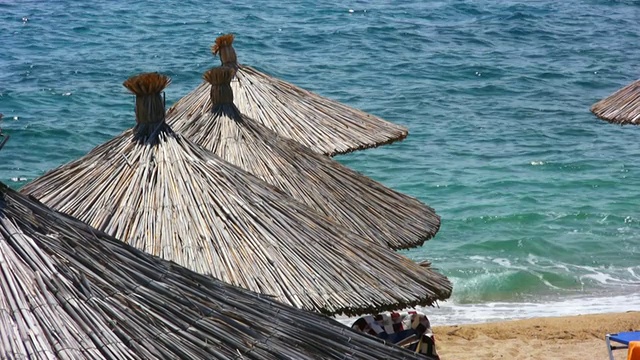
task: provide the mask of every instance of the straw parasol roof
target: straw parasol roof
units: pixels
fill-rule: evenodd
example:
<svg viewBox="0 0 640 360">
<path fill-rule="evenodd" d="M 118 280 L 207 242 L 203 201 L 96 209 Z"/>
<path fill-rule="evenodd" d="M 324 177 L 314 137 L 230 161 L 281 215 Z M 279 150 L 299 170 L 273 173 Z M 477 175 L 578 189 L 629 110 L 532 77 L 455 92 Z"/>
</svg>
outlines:
<svg viewBox="0 0 640 360">
<path fill-rule="evenodd" d="M 622 125 L 631 124 L 636 125 L 640 125 L 640 79 L 617 91 L 608 97 L 594 104 L 590 109 L 597 117 L 609 122 Z"/>
<path fill-rule="evenodd" d="M 235 285 L 273 296 L 280 301 L 303 309 L 332 314 L 338 313 L 355 314 L 427 304 L 450 296 L 451 285 L 447 278 L 367 240 L 351 232 L 290 198 L 273 187 L 221 159 L 176 133 L 165 123 L 161 91 L 170 82 L 167 77 L 152 72 L 128 79 L 123 85 L 136 94 L 136 127 L 96 148 L 85 156 L 51 171 L 21 189 L 57 210 L 67 213 L 142 250 Z"/>
<path fill-rule="evenodd" d="M 77 220 L 51 210 L 43 205 L 12 190 L 0 182 L 0 318 L 0 351 L 2 359 L 277 359 L 426 359 L 420 355 L 387 345 L 371 337 L 354 332 L 332 319 L 284 305 L 259 295 L 193 272 L 183 267 L 144 253 Z"/>
<path fill-rule="evenodd" d="M 236 80 L 232 84 L 236 99 L 236 104 L 241 112 L 281 135 L 296 141 L 319 153 L 331 156 L 391 143 L 406 138 L 408 130 L 404 127 L 386 121 L 380 118 L 329 99 L 263 73 L 249 66 L 239 64 L 232 44 L 234 36 L 230 34 L 218 37 L 212 49 L 213 54 L 219 54 L 223 65 L 237 68 Z M 174 104 L 168 112 L 168 118 L 187 119 L 210 108 L 208 83 L 204 82 L 194 90 Z"/>
<path fill-rule="evenodd" d="M 218 67 L 208 71 L 203 75 L 210 85 L 211 108 L 196 114 L 189 119 L 167 119 L 168 123 L 179 133 L 231 163 L 275 186 L 292 197 L 348 228 L 384 246 L 394 249 L 404 249 L 422 245 L 424 241 L 434 236 L 439 229 L 440 219 L 434 210 L 416 199 L 394 191 L 358 173 L 323 155 L 318 154 L 298 143 L 280 136 L 253 120 L 241 114 L 234 104 L 234 95 L 229 84 L 234 75 L 234 69 L 227 67 Z"/>
</svg>

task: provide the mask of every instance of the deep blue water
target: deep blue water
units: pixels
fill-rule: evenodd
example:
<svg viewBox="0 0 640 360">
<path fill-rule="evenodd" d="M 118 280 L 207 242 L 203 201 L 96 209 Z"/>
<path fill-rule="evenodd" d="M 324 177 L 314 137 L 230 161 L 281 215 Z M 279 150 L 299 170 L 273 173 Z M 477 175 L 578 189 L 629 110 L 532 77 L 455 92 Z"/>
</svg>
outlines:
<svg viewBox="0 0 640 360">
<path fill-rule="evenodd" d="M 640 4 L 635 1 L 441 1 L 417 2 L 363 1 L 339 2 L 221 1 L 215 5 L 198 1 L 132 2 L 0 1 L 0 112 L 6 116 L 0 125 L 12 138 L 0 154 L 0 180 L 16 188 L 54 167 L 78 157 L 134 124 L 132 98 L 120 84 L 129 76 L 142 71 L 161 71 L 174 80 L 166 93 L 169 105 L 199 84 L 202 72 L 220 62 L 209 54 L 209 45 L 222 33 L 233 32 L 240 61 L 291 82 L 408 127 L 411 135 L 401 143 L 338 157 L 340 161 L 396 189 L 412 195 L 433 206 L 443 219 L 441 232 L 423 247 L 403 252 L 414 259 L 429 259 L 454 281 L 454 295 L 449 305 L 476 306 L 499 303 L 545 303 L 615 294 L 636 298 L 640 287 L 640 128 L 613 126 L 597 119 L 588 111 L 590 105 L 640 76 Z"/>
</svg>

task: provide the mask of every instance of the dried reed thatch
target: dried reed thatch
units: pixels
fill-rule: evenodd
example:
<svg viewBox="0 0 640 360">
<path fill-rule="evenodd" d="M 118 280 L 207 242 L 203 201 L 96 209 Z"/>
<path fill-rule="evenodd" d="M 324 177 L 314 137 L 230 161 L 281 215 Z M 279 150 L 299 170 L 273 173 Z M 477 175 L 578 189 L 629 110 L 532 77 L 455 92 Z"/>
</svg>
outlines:
<svg viewBox="0 0 640 360">
<path fill-rule="evenodd" d="M 406 128 L 386 121 L 382 119 L 300 88 L 294 85 L 270 76 L 248 66 L 239 64 L 232 46 L 234 36 L 230 34 L 218 37 L 212 49 L 213 54 L 219 54 L 223 65 L 237 69 L 236 79 L 232 84 L 236 99 L 236 104 L 241 112 L 281 135 L 296 141 L 319 153 L 331 156 L 383 145 L 404 139 L 408 133 Z M 186 121 L 202 112 L 207 112 L 210 107 L 209 85 L 205 82 L 174 104 L 168 112 L 168 117 Z"/>
<path fill-rule="evenodd" d="M 293 359 L 425 359 L 420 356 L 354 332 L 334 320 L 287 306 L 259 295 L 193 272 L 173 263 L 146 254 L 77 220 L 53 211 L 43 205 L 12 190 L 0 182 L 0 328 L 0 359 Z"/>
<path fill-rule="evenodd" d="M 594 104 L 590 109 L 597 117 L 609 122 L 622 125 L 631 124 L 636 125 L 640 124 L 640 79 L 619 90 L 608 97 Z"/>
<path fill-rule="evenodd" d="M 260 293 L 272 295 L 280 301 L 304 309 L 332 314 L 337 313 L 357 314 L 431 303 L 450 296 L 451 285 L 446 278 L 382 247 L 377 246 L 291 199 L 280 191 L 212 154 L 172 131 L 164 120 L 158 88 L 169 80 L 156 74 L 146 74 L 126 81 L 124 85 L 136 93 L 136 127 L 98 147 L 85 156 L 49 172 L 21 189 L 57 210 L 67 213 L 144 251 L 178 263 L 195 271 Z M 137 82 L 153 82 L 153 93 L 138 90 Z"/>
<path fill-rule="evenodd" d="M 233 99 L 234 95 L 229 84 L 235 71 L 228 67 L 218 67 L 205 72 L 204 77 L 211 85 L 210 90 L 212 109 L 195 114 L 189 120 L 167 119 L 169 125 L 179 133 L 231 163 L 275 186 L 289 195 L 355 232 L 392 249 L 401 249 L 419 246 L 426 240 L 434 236 L 439 229 L 440 219 L 433 210 L 416 199 L 396 192 L 294 141 L 284 138 L 244 115 L 234 106 Z"/>
<path fill-rule="evenodd" d="M 9 139 L 9 135 L 3 133 L 1 126 L 0 129 L 0 150 L 1 150 Z M 0 121 L 2 120 L 3 116 L 2 112 L 1 114 L 0 112 Z"/>
</svg>

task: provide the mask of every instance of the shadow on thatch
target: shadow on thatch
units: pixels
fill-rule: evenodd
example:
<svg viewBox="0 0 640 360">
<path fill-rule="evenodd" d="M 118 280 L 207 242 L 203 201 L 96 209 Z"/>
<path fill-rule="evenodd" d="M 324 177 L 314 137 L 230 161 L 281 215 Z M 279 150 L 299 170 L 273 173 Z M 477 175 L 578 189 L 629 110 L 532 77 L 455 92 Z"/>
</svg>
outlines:
<svg viewBox="0 0 640 360">
<path fill-rule="evenodd" d="M 212 49 L 214 54 L 219 54 L 223 65 L 238 68 L 236 80 L 232 84 L 237 106 L 241 112 L 282 136 L 298 142 L 310 148 L 315 152 L 331 156 L 391 143 L 406 138 L 408 132 L 406 128 L 386 121 L 380 118 L 321 96 L 260 72 L 252 67 L 238 64 L 235 51 L 232 46 L 233 34 L 219 37 Z M 176 118 L 188 119 L 210 108 L 209 87 L 206 81 L 173 105 L 168 112 L 168 119 Z"/>
<path fill-rule="evenodd" d="M 597 117 L 609 122 L 622 125 L 631 124 L 636 125 L 640 124 L 640 80 L 637 80 L 614 93 L 608 97 L 594 104 L 590 109 Z"/>
<path fill-rule="evenodd" d="M 423 357 L 382 343 L 371 337 L 361 335 L 326 317 L 289 307 L 253 293 L 195 273 L 173 263 L 148 255 L 72 218 L 55 212 L 35 201 L 17 193 L 0 182 L 0 357 L 11 359 L 41 358 L 80 359 L 374 359 L 418 359 Z"/>
<path fill-rule="evenodd" d="M 430 269 L 426 269 L 383 247 L 377 246 L 291 199 L 282 192 L 221 159 L 174 132 L 164 121 L 160 93 L 137 92 L 136 97 L 136 127 L 98 147 L 85 156 L 51 171 L 24 187 L 21 191 L 32 195 L 55 209 L 71 215 L 142 250 L 235 285 L 273 296 L 280 301 L 304 309 L 327 313 L 361 314 L 421 305 L 431 305 L 434 301 L 449 298 L 452 286 L 447 278 Z M 135 78 L 139 81 L 160 81 L 149 73 Z M 130 90 L 137 91 L 135 86 L 125 83 Z"/>
<path fill-rule="evenodd" d="M 253 120 L 241 114 L 234 104 L 234 95 L 229 84 L 235 71 L 225 66 L 208 70 L 204 76 L 210 84 L 211 108 L 197 112 L 190 118 L 168 118 L 168 122 L 176 131 L 225 160 L 277 187 L 295 199 L 368 239 L 395 250 L 419 246 L 436 234 L 440 226 L 440 219 L 434 210 L 416 199 L 394 191 L 325 156 L 316 153 L 299 143 L 280 136 Z"/>
</svg>

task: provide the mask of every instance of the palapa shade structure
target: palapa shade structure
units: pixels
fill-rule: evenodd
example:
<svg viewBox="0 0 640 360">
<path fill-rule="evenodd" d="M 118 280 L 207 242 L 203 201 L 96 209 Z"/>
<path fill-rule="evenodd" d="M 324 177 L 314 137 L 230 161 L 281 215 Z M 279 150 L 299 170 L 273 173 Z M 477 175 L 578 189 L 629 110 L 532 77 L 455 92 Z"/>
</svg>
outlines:
<svg viewBox="0 0 640 360">
<path fill-rule="evenodd" d="M 380 118 L 329 99 L 263 73 L 249 66 L 239 64 L 232 43 L 235 36 L 228 34 L 217 38 L 212 50 L 213 54 L 219 54 L 222 64 L 237 69 L 236 78 L 232 85 L 236 98 L 236 104 L 241 112 L 281 135 L 296 141 L 319 153 L 331 156 L 391 143 L 406 138 L 408 130 L 404 127 L 391 123 Z M 209 85 L 205 82 L 174 104 L 168 112 L 168 119 L 175 118 L 187 119 L 201 112 L 207 112 L 210 107 Z"/>
<path fill-rule="evenodd" d="M 0 184 L 0 347 L 0 358 L 8 359 L 300 359 L 420 359 L 425 357 L 394 347 L 385 345 L 374 338 L 354 332 L 332 319 L 284 305 L 259 295 L 193 272 L 183 267 L 144 253 L 77 220 L 57 212 Z"/>
<path fill-rule="evenodd" d="M 211 275 L 228 283 L 273 296 L 279 301 L 299 308 L 330 314 L 357 314 L 431 303 L 450 296 L 451 286 L 447 278 L 350 232 L 290 198 L 273 187 L 221 159 L 176 133 L 164 121 L 163 101 L 160 93 L 169 81 L 167 77 L 152 72 L 128 79 L 124 85 L 136 94 L 136 127 L 92 150 L 85 156 L 51 171 L 21 189 L 54 208 L 77 218 L 144 251 L 175 262 L 202 274 Z"/>
<path fill-rule="evenodd" d="M 617 91 L 608 97 L 601 100 L 593 105 L 590 109 L 597 117 L 609 122 L 622 125 L 631 124 L 636 125 L 640 125 L 640 79 Z"/>
<path fill-rule="evenodd" d="M 175 118 L 166 120 L 173 129 L 216 155 L 277 187 L 292 197 L 346 227 L 382 245 L 396 250 L 420 246 L 428 239 L 434 236 L 439 229 L 440 219 L 432 209 L 416 199 L 394 191 L 352 170 L 347 167 L 296 142 L 282 137 L 241 113 L 234 104 L 234 94 L 230 86 L 235 70 L 228 67 L 219 67 L 207 71 L 203 76 L 210 85 L 211 108 L 200 112 L 189 118 Z"/>
</svg>

